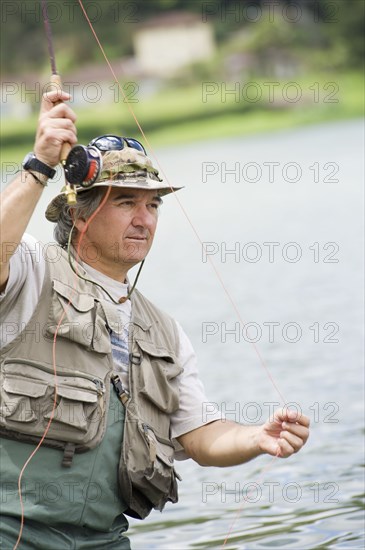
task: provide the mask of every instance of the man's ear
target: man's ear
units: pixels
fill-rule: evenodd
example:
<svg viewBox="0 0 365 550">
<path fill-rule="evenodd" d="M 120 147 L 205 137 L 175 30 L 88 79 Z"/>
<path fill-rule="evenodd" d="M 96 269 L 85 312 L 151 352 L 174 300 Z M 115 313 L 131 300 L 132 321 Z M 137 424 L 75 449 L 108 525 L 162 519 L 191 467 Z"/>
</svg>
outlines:
<svg viewBox="0 0 365 550">
<path fill-rule="evenodd" d="M 75 226 L 75 228 L 79 231 L 77 232 L 82 232 L 85 227 L 86 223 L 86 220 L 83 218 L 79 218 L 75 219 L 75 210 L 76 209 L 72 208 L 69 210 L 71 218 Z"/>
<path fill-rule="evenodd" d="M 86 224 L 86 220 L 85 220 L 82 218 L 77 218 L 74 223 L 76 228 L 78 231 L 80 233 L 84 231 Z M 87 229 L 86 230 L 87 232 Z"/>
</svg>

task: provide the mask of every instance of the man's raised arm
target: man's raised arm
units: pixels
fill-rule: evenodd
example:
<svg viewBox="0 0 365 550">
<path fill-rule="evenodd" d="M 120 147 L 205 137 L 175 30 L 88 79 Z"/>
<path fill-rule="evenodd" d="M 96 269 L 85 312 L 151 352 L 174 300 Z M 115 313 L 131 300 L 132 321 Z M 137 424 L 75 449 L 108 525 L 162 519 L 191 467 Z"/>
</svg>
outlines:
<svg viewBox="0 0 365 550">
<path fill-rule="evenodd" d="M 22 170 L 1 194 L 0 240 L 0 291 L 4 291 L 9 275 L 9 265 L 10 259 L 20 241 L 47 182 L 48 177 L 34 169 L 30 171 Z M 37 160 L 51 168 L 56 166 L 59 162 L 63 143 L 67 142 L 73 145 L 77 142 L 75 124 L 76 116 L 72 109 L 63 102 L 70 99 L 70 95 L 65 92 L 60 90 L 45 93 L 42 100 L 39 119 L 34 148 L 34 153 Z"/>
</svg>

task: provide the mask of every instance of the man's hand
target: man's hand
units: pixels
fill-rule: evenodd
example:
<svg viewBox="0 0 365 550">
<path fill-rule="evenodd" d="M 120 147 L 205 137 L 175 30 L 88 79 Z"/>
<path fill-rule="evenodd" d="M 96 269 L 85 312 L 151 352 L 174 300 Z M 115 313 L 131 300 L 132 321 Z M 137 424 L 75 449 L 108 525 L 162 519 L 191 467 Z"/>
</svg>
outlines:
<svg viewBox="0 0 365 550">
<path fill-rule="evenodd" d="M 77 141 L 77 133 L 75 125 L 76 116 L 73 110 L 63 102 L 70 99 L 70 95 L 62 90 L 55 90 L 44 94 L 42 100 L 38 125 L 34 148 L 34 152 L 37 158 L 49 166 L 55 166 L 59 163 L 61 151 L 63 143 L 69 143 L 72 147 Z"/>
<path fill-rule="evenodd" d="M 286 458 L 299 451 L 306 442 L 309 436 L 309 426 L 310 422 L 308 417 L 290 409 L 278 409 L 274 414 L 264 425 L 260 427 L 262 431 L 258 435 L 258 443 L 262 452 L 275 456 Z"/>
<path fill-rule="evenodd" d="M 289 409 L 281 409 L 276 411 L 271 419 L 261 426 L 244 426 L 228 420 L 217 420 L 189 432 L 179 437 L 178 440 L 185 450 L 186 454 L 202 465 L 209 466 L 231 466 L 241 464 L 263 454 L 268 454 L 285 458 L 300 450 L 309 437 L 309 418 Z"/>
<path fill-rule="evenodd" d="M 1 237 L 0 272 L 0 291 L 5 290 L 9 274 L 9 264 L 11 256 L 19 243 L 44 189 L 33 176 L 26 177 L 21 171 L 1 194 L 1 209 L 0 232 Z M 59 163 L 63 144 L 68 142 L 72 146 L 77 142 L 75 124 L 76 116 L 72 109 L 63 102 L 70 99 L 70 95 L 65 92 L 58 90 L 49 92 L 43 95 L 38 126 L 35 139 L 34 152 L 38 159 L 49 166 L 55 166 Z"/>
</svg>

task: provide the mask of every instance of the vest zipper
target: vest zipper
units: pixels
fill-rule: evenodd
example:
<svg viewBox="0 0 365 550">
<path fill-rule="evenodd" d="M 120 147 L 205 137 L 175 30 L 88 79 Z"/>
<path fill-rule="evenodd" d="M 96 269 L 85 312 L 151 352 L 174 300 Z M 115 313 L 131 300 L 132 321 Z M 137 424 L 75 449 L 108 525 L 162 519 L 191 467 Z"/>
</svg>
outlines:
<svg viewBox="0 0 365 550">
<path fill-rule="evenodd" d="M 73 371 L 71 374 L 68 370 L 67 372 L 61 369 L 57 368 L 57 375 L 66 376 L 77 377 L 85 379 L 90 381 L 94 383 L 99 394 L 103 394 L 105 391 L 105 387 L 104 382 L 100 379 L 86 374 L 79 371 Z M 4 360 L 4 364 L 14 363 L 28 365 L 32 366 L 42 371 L 46 372 L 50 374 L 54 374 L 54 369 L 41 364 L 31 360 L 26 360 L 20 359 L 13 358 Z"/>
</svg>

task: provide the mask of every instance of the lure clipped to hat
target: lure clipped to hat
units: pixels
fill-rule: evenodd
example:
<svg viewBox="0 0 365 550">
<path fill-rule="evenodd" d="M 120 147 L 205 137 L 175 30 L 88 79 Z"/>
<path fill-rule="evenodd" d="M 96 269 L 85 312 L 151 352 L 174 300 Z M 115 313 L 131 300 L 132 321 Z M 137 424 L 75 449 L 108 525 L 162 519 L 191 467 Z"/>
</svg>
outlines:
<svg viewBox="0 0 365 550">
<path fill-rule="evenodd" d="M 117 136 L 102 136 L 91 141 L 87 148 L 78 144 L 70 151 L 65 164 L 65 174 L 69 183 L 74 184 L 78 193 L 85 192 L 94 188 L 110 186 L 114 187 L 150 190 L 155 190 L 161 196 L 177 191 L 183 187 L 172 187 L 161 179 L 158 171 L 153 165 L 151 160 L 147 155 L 144 148 L 138 141 L 131 138 L 124 138 Z M 66 188 L 64 187 L 48 206 L 45 213 L 47 220 L 56 223 L 66 200 Z"/>
</svg>

